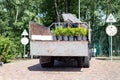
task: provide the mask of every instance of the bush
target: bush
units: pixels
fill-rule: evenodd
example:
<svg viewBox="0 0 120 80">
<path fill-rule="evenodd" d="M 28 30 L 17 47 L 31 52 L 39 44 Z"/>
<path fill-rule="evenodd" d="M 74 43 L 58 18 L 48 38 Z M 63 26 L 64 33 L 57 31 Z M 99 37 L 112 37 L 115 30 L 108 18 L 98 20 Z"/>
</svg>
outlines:
<svg viewBox="0 0 120 80">
<path fill-rule="evenodd" d="M 1 36 L 0 39 L 0 61 L 5 62 L 3 63 L 7 63 L 11 61 L 10 60 L 16 57 L 16 53 L 15 55 L 16 50 L 16 46 L 10 39 L 3 36 Z"/>
</svg>

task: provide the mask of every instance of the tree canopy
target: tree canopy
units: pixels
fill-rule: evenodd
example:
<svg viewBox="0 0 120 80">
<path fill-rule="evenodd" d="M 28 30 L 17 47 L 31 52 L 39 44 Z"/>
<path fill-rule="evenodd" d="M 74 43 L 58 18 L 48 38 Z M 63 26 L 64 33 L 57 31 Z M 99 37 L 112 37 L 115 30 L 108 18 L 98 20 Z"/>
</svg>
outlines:
<svg viewBox="0 0 120 80">
<path fill-rule="evenodd" d="M 71 13 L 76 15 L 77 17 L 78 15 L 78 6 L 79 0 L 0 0 L 0 35 L 11 38 L 11 40 L 16 41 L 14 42 L 18 45 L 20 45 L 20 40 L 22 31 L 26 28 L 29 32 L 29 21 L 33 21 L 40 24 L 45 24 L 43 25 L 49 26 L 52 22 L 56 22 L 63 21 L 61 15 L 63 13 Z M 97 53 L 100 54 L 108 55 L 109 50 L 110 40 L 108 36 L 105 31 L 105 30 L 108 25 L 105 21 L 107 16 L 111 13 L 114 15 L 117 20 L 117 22 L 113 24 L 116 26 L 117 26 L 118 32 L 116 36 L 114 36 L 113 40 L 114 46 L 113 44 L 113 48 L 116 52 L 119 51 L 120 45 L 119 47 L 119 42 L 120 36 L 119 38 L 120 32 L 119 34 L 120 16 L 120 5 L 119 7 L 120 1 L 118 0 L 80 0 L 80 20 L 84 22 L 90 22 L 92 31 L 92 47 L 94 47 L 97 49 Z M 21 46 L 19 46 L 20 48 L 18 49 L 21 49 Z"/>
</svg>

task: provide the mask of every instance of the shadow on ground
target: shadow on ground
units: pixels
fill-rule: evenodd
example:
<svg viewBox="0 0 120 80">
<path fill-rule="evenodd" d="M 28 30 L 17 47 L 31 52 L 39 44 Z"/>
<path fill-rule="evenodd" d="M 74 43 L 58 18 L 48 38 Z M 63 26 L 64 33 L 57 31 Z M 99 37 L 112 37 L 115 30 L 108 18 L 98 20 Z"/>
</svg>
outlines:
<svg viewBox="0 0 120 80">
<path fill-rule="evenodd" d="M 82 68 L 78 68 L 76 63 L 74 62 L 69 63 L 63 62 L 58 62 L 56 61 L 54 65 L 54 67 L 50 68 L 42 68 L 40 64 L 36 64 L 29 67 L 27 68 L 31 71 L 68 71 L 66 72 L 71 71 L 73 72 L 74 71 L 79 71 L 80 73 L 81 69 Z"/>
</svg>

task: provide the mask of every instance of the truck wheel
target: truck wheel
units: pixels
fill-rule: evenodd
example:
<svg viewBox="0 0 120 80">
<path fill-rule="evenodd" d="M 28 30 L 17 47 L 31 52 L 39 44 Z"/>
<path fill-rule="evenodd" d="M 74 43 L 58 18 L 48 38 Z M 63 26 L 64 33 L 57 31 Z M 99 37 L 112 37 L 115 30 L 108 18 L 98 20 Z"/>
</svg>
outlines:
<svg viewBox="0 0 120 80">
<path fill-rule="evenodd" d="M 52 57 L 50 62 L 41 64 L 42 67 L 45 68 L 49 68 L 54 66 L 54 59 Z"/>
<path fill-rule="evenodd" d="M 77 60 L 77 66 L 80 68 L 84 67 L 83 66 L 83 57 L 78 57 Z"/>
<path fill-rule="evenodd" d="M 88 57 L 84 57 L 84 62 L 83 67 L 85 68 L 89 68 L 90 67 L 89 58 Z"/>
</svg>

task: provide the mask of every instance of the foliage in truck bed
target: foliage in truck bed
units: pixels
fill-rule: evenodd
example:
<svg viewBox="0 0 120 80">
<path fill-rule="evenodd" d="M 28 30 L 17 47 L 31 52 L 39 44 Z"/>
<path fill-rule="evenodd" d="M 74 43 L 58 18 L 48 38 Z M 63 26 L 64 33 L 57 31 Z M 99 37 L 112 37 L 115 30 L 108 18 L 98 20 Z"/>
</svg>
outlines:
<svg viewBox="0 0 120 80">
<path fill-rule="evenodd" d="M 56 27 L 58 28 L 54 29 L 51 31 L 53 35 L 58 36 L 64 36 L 62 35 L 67 36 L 87 36 L 88 32 L 88 30 L 87 29 L 83 27 L 73 28 L 67 27 L 69 28 L 60 27 Z"/>
</svg>

